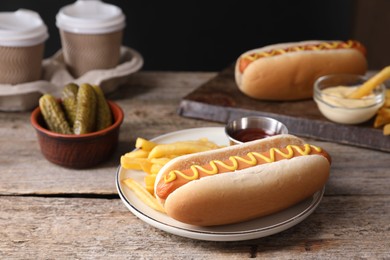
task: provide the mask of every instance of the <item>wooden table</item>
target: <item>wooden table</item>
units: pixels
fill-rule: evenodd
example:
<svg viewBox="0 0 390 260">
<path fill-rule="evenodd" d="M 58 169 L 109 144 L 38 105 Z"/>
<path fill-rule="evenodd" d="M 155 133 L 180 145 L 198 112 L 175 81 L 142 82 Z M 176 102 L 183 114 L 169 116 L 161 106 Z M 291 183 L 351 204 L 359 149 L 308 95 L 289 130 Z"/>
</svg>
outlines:
<svg viewBox="0 0 390 260">
<path fill-rule="evenodd" d="M 211 242 L 188 239 L 161 231 L 143 222 L 128 211 L 118 196 L 115 186 L 115 173 L 119 163 L 120 155 L 132 149 L 136 137 L 152 138 L 162 134 L 187 128 L 222 125 L 217 123 L 180 117 L 177 112 L 180 99 L 217 74 L 216 73 L 158 72 L 140 72 L 129 77 L 128 83 L 109 96 L 123 108 L 125 117 L 120 134 L 119 145 L 114 155 L 106 162 L 92 169 L 82 170 L 66 169 L 52 164 L 45 159 L 40 152 L 35 133 L 29 122 L 30 112 L 10 113 L 0 112 L 0 259 L 7 259 L 123 259 L 127 258 L 160 259 L 187 258 L 200 259 L 268 257 L 273 258 L 344 258 L 390 258 L 390 157 L 388 153 L 314 140 L 311 141 L 322 146 L 333 156 L 331 176 L 327 184 L 324 198 L 316 211 L 301 223 L 283 232 L 267 237 L 242 242 Z"/>
</svg>

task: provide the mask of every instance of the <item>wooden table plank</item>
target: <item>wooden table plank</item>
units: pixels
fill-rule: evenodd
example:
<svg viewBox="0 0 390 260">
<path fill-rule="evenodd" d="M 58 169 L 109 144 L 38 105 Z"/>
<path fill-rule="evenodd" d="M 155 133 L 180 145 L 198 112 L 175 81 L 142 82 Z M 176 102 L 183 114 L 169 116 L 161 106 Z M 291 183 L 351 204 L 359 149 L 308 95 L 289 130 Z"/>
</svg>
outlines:
<svg viewBox="0 0 390 260">
<path fill-rule="evenodd" d="M 220 242 L 200 241 L 184 238 L 166 233 L 150 226 L 139 220 L 129 212 L 119 199 L 57 198 L 1 196 L 2 211 L 0 222 L 0 258 L 5 259 L 15 258 L 22 259 L 70 259 L 91 258 L 120 259 L 130 258 L 155 259 L 196 259 L 247 258 L 252 257 L 285 259 L 310 258 L 324 258 L 328 259 L 345 258 L 373 258 L 377 259 L 389 257 L 390 239 L 390 220 L 381 216 L 390 216 L 390 196 L 365 197 L 355 196 L 327 196 L 314 213 L 301 223 L 281 233 L 267 237 L 248 241 L 234 242 Z"/>
</svg>

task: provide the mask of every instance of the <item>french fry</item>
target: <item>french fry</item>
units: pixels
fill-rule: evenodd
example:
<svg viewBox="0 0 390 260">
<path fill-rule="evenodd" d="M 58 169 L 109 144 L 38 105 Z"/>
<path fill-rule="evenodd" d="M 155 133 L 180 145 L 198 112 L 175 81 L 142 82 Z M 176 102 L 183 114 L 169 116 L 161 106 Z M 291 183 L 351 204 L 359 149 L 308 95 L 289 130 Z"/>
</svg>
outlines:
<svg viewBox="0 0 390 260">
<path fill-rule="evenodd" d="M 150 159 L 150 162 L 154 164 L 164 165 L 169 162 L 172 158 L 162 157 L 164 158 L 154 158 Z"/>
<path fill-rule="evenodd" d="M 146 190 L 151 194 L 153 195 L 154 193 L 154 186 L 146 186 Z"/>
<path fill-rule="evenodd" d="M 383 127 L 383 134 L 386 135 L 390 135 L 390 89 L 386 89 L 385 100 L 385 102 L 382 108 L 379 109 L 375 118 L 374 123 L 374 127 L 377 128 Z"/>
<path fill-rule="evenodd" d="M 383 134 L 386 135 L 390 135 L 390 123 L 388 124 L 386 124 L 383 129 Z"/>
<path fill-rule="evenodd" d="M 123 183 L 134 192 L 139 199 L 150 207 L 154 209 L 163 213 L 165 212 L 163 208 L 154 196 L 151 195 L 149 191 L 148 191 L 140 184 L 134 180 L 130 178 L 123 180 Z"/>
<path fill-rule="evenodd" d="M 145 185 L 147 190 L 153 195 L 154 193 L 154 187 L 156 176 L 156 174 L 148 174 L 150 175 L 146 175 L 144 178 Z"/>
<path fill-rule="evenodd" d="M 149 153 L 150 152 L 143 150 L 140 149 L 136 150 L 129 152 L 124 155 L 125 157 L 136 158 L 147 158 Z"/>
<path fill-rule="evenodd" d="M 163 166 L 164 165 L 156 164 L 152 164 L 151 168 L 150 170 L 151 174 L 157 174 Z"/>
<path fill-rule="evenodd" d="M 377 128 L 381 127 L 386 124 L 390 123 L 390 108 L 382 107 L 377 113 L 374 123 L 374 127 Z"/>
<path fill-rule="evenodd" d="M 140 137 L 136 139 L 136 142 L 135 147 L 142 150 L 150 152 L 157 144 L 151 141 L 150 141 Z"/>
<path fill-rule="evenodd" d="M 385 81 L 390 78 L 390 66 L 388 66 L 384 68 L 378 73 L 372 77 L 364 83 L 355 91 L 348 96 L 349 98 L 353 98 L 358 99 L 370 94 L 374 88 L 381 84 Z"/>
<path fill-rule="evenodd" d="M 384 107 L 390 108 L 390 89 L 386 89 L 385 100 Z"/>
<path fill-rule="evenodd" d="M 147 162 L 147 158 L 135 158 L 123 156 L 121 156 L 121 166 L 126 169 L 141 170 L 142 170 L 142 168 L 141 164 Z"/>
<path fill-rule="evenodd" d="M 374 128 L 379 128 L 383 126 L 384 124 L 384 120 L 382 115 L 378 113 L 375 117 L 374 124 Z"/>
<path fill-rule="evenodd" d="M 177 143 L 165 144 L 160 144 L 155 146 L 150 152 L 148 156 L 148 159 L 165 157 L 173 155 L 183 155 L 210 150 L 213 149 L 205 145 L 198 143 L 176 142 Z"/>
<path fill-rule="evenodd" d="M 144 180 L 146 186 L 154 186 L 154 183 L 157 175 L 155 174 L 148 174 L 150 175 L 145 175 Z"/>
<path fill-rule="evenodd" d="M 148 174 L 152 174 L 152 171 L 153 163 L 148 160 L 140 162 L 141 170 Z"/>
</svg>

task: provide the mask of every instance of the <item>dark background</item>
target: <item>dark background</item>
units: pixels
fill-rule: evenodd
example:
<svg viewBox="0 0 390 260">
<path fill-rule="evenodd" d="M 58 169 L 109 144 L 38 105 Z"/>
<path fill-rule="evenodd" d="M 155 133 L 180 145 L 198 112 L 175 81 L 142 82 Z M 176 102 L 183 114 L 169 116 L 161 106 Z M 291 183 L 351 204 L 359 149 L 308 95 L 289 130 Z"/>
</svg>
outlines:
<svg viewBox="0 0 390 260">
<path fill-rule="evenodd" d="M 378 47 L 373 37 L 374 29 L 378 31 L 378 26 L 384 28 L 385 34 L 389 34 L 388 26 L 378 18 L 382 9 L 383 16 L 389 17 L 390 5 L 384 0 L 339 0 L 317 1 L 309 0 L 293 1 L 283 0 L 261 1 L 180 1 L 175 2 L 167 1 L 141 1 L 107 0 L 105 2 L 119 6 L 125 12 L 127 24 L 123 44 L 133 48 L 141 53 L 145 61 L 144 70 L 218 71 L 232 64 L 239 55 L 246 50 L 276 43 L 316 39 L 323 40 L 340 40 L 357 39 L 368 45 L 369 52 L 370 68 L 381 67 L 389 63 L 389 52 L 384 52 L 375 53 Z M 75 1 L 29 0 L 1 0 L 0 5 L 0 11 L 14 11 L 20 8 L 30 9 L 38 12 L 48 27 L 50 36 L 46 43 L 45 57 L 49 57 L 61 48 L 58 30 L 55 25 L 55 15 L 61 7 Z M 378 24 L 372 29 L 368 28 L 367 19 Z M 370 47 L 374 50 L 370 55 Z M 382 46 L 387 41 L 381 41 Z"/>
</svg>

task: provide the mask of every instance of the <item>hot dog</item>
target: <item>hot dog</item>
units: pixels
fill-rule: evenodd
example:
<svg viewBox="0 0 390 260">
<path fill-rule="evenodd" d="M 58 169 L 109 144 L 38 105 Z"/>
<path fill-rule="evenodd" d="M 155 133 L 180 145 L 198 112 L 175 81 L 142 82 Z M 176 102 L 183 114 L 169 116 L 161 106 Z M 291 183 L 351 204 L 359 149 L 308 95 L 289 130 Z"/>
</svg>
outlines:
<svg viewBox="0 0 390 260">
<path fill-rule="evenodd" d="M 360 42 L 351 40 L 346 42 L 340 41 L 307 41 L 292 43 L 285 43 L 272 45 L 248 51 L 244 53 L 237 59 L 235 67 L 235 78 L 238 88 L 245 94 L 255 99 L 270 100 L 295 100 L 312 98 L 314 81 L 319 77 L 324 75 L 337 73 L 356 74 L 364 75 L 367 69 L 366 51 L 364 46 Z"/>
<path fill-rule="evenodd" d="M 236 223 L 271 214 L 287 208 L 312 195 L 323 187 L 328 179 L 330 167 L 330 156 L 325 150 L 306 143 L 301 139 L 291 135 L 278 135 L 272 137 L 200 153 L 181 156 L 167 163 L 158 173 L 155 184 L 155 196 L 161 202 L 168 216 L 184 223 L 201 226 L 210 226 Z"/>
</svg>

